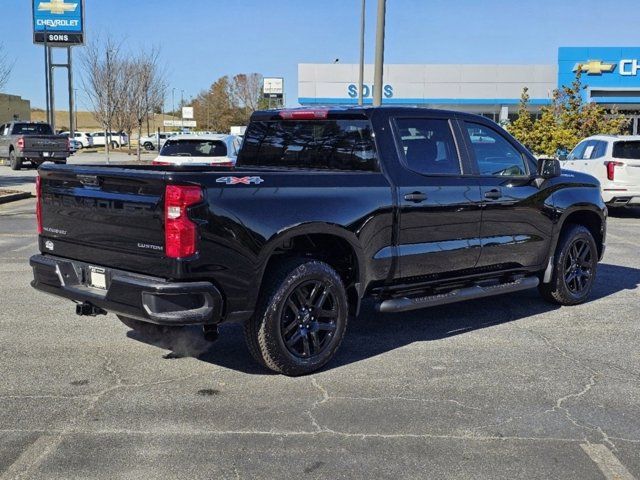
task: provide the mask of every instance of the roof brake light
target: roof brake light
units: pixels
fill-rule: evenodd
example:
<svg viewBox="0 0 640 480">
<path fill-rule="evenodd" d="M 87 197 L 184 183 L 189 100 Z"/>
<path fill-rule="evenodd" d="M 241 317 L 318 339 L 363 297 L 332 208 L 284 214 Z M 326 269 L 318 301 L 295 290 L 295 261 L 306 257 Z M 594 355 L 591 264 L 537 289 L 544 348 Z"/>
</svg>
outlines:
<svg viewBox="0 0 640 480">
<path fill-rule="evenodd" d="M 313 109 L 311 110 L 282 110 L 278 113 L 280 117 L 285 120 L 309 120 L 326 119 L 328 116 L 328 109 Z"/>
</svg>

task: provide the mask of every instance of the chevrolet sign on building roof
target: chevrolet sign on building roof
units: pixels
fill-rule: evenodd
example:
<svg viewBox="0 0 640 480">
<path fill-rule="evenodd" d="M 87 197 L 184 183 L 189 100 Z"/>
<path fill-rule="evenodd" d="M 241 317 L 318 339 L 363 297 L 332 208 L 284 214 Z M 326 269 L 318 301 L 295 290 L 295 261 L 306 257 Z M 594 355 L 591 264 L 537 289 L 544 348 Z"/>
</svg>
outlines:
<svg viewBox="0 0 640 480">
<path fill-rule="evenodd" d="M 84 0 L 32 0 L 34 43 L 38 44 L 47 43 L 57 46 L 66 46 L 84 44 Z"/>
</svg>

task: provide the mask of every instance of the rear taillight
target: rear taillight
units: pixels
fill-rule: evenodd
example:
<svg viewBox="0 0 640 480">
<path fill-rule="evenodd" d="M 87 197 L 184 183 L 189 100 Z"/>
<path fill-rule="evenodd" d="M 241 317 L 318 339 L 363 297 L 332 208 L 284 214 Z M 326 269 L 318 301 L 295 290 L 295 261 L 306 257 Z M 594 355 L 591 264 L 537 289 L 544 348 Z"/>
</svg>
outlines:
<svg viewBox="0 0 640 480">
<path fill-rule="evenodd" d="M 25 142 L 23 137 L 19 137 L 16 142 L 16 146 L 20 149 L 24 149 Z"/>
<path fill-rule="evenodd" d="M 42 234 L 42 206 L 41 181 L 41 177 L 38 175 L 36 178 L 36 209 L 37 231 L 38 234 Z"/>
<path fill-rule="evenodd" d="M 618 166 L 623 166 L 624 164 L 623 162 L 615 161 L 607 161 L 609 162 L 605 162 L 605 163 L 607 170 L 607 176 L 608 180 L 613 181 L 614 181 L 615 177 L 615 167 Z"/>
<path fill-rule="evenodd" d="M 152 161 L 152 165 L 168 165 L 172 164 L 170 162 L 158 160 L 157 159 Z"/>
<path fill-rule="evenodd" d="M 167 257 L 174 258 L 181 258 L 193 255 L 197 252 L 197 225 L 188 218 L 187 210 L 189 207 L 202 201 L 202 191 L 200 187 L 193 186 L 173 185 L 167 185 L 165 192 L 165 253 Z"/>
</svg>

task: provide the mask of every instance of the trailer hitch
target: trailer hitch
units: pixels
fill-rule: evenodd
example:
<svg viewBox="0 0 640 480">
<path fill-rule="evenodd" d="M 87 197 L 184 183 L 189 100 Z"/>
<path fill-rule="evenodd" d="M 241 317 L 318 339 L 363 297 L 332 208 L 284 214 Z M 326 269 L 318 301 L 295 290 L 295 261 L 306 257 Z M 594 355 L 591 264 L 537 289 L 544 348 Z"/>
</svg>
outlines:
<svg viewBox="0 0 640 480">
<path fill-rule="evenodd" d="M 106 315 L 107 311 L 94 305 L 86 301 L 80 304 L 76 304 L 76 314 L 80 316 L 89 316 Z"/>
</svg>

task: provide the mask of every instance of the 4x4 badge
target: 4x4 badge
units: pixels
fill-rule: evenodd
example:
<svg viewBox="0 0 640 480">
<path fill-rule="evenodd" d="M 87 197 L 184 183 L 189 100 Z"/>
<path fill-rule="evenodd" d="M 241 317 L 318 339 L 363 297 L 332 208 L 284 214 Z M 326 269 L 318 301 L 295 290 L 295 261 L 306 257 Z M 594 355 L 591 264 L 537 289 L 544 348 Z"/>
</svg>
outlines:
<svg viewBox="0 0 640 480">
<path fill-rule="evenodd" d="M 228 185 L 244 184 L 248 185 L 251 184 L 255 184 L 257 185 L 265 181 L 261 177 L 257 176 L 234 177 L 228 176 L 226 177 L 221 177 L 216 180 L 217 183 L 224 183 Z"/>
</svg>

